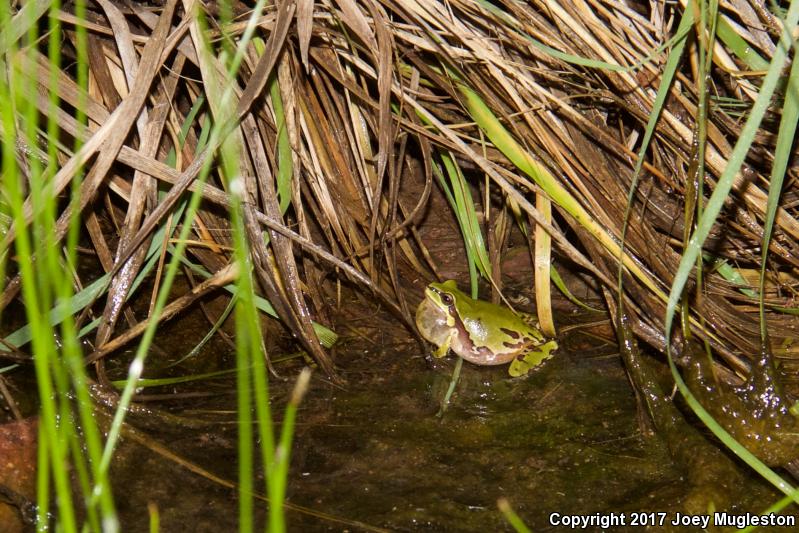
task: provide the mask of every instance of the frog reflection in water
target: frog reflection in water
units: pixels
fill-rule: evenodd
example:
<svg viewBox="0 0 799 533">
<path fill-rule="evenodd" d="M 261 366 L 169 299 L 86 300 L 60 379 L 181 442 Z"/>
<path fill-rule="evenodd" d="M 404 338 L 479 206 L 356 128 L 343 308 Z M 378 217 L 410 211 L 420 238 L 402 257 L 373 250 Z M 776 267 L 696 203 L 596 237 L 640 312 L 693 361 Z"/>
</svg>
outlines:
<svg viewBox="0 0 799 533">
<path fill-rule="evenodd" d="M 416 313 L 416 324 L 423 337 L 438 347 L 432 354 L 437 357 L 444 357 L 450 349 L 465 360 L 478 365 L 499 365 L 511 362 L 509 373 L 514 377 L 522 375 L 552 356 L 552 352 L 557 348 L 557 342 L 553 340 L 546 342 L 545 337 L 535 326 L 507 308 L 484 301 L 471 298 L 457 288 L 455 281 L 450 280 L 443 283 L 432 283 L 425 289 L 425 298 L 420 304 Z"/>
</svg>

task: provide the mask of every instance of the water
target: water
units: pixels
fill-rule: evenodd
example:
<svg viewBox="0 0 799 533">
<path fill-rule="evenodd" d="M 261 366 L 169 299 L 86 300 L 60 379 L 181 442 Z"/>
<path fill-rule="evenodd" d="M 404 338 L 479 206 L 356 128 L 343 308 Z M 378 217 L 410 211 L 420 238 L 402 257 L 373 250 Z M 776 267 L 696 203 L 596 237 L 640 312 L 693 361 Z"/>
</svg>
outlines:
<svg viewBox="0 0 799 533">
<path fill-rule="evenodd" d="M 704 509 L 712 495 L 722 492 L 738 503 L 735 511 L 760 512 L 779 498 L 742 467 L 743 482 L 725 486 L 725 480 L 690 472 L 674 461 L 659 436 L 641 433 L 634 394 L 615 347 L 607 341 L 608 330 L 586 336 L 577 329 L 563 334 L 557 355 L 524 378 L 509 378 L 504 367 L 479 367 L 466 363 L 450 406 L 442 418 L 436 416 L 454 364 L 453 355 L 435 365 L 392 317 L 372 316 L 368 322 L 353 321 L 350 328 L 338 328 L 345 336 L 335 355 L 346 384 L 337 386 L 317 372 L 298 415 L 287 502 L 304 509 L 287 511 L 290 531 L 512 531 L 496 504 L 504 497 L 533 531 L 564 531 L 552 522 L 564 515 L 605 518 L 612 512 L 625 517 L 627 526 L 605 528 L 594 524 L 584 531 L 662 531 L 662 526 L 632 527 L 631 517 L 658 520 L 658 515 L 635 515 L 646 512 L 664 512 L 670 521 L 688 505 Z M 128 422 L 144 431 L 125 434 L 111 472 L 123 530 L 146 531 L 149 503 L 158 508 L 163 531 L 231 531 L 237 529 L 236 448 L 235 381 L 230 377 L 147 391 L 165 394 L 144 405 L 154 412 L 129 415 Z M 233 366 L 220 342 L 176 369 L 150 369 L 150 376 L 198 372 Z M 294 381 L 269 378 L 275 418 L 279 418 Z M 171 334 L 169 349 L 177 358 L 197 341 Z M 293 377 L 304 363 L 300 357 L 276 366 L 281 376 Z M 256 500 L 256 523 L 263 525 L 266 505 Z M 256 490 L 264 493 L 263 472 L 256 471 Z M 110 365 L 112 373 L 125 370 L 120 358 Z M 172 331 L 203 331 L 193 326 L 173 326 Z M 664 370 L 663 384 L 671 377 Z M 171 396 L 177 391 L 191 396 Z"/>
</svg>

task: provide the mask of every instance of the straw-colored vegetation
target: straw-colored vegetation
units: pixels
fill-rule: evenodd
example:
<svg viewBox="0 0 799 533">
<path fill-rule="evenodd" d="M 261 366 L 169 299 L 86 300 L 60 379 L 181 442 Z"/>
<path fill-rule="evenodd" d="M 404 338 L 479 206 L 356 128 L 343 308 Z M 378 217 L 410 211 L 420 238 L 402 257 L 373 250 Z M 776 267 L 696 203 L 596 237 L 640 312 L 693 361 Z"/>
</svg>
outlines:
<svg viewBox="0 0 799 533">
<path fill-rule="evenodd" d="M 459 223 L 474 288 L 480 275 L 502 289 L 501 257 L 511 232 L 522 230 L 534 242 L 537 309 L 543 331 L 555 335 L 559 323 L 550 306 L 549 281 L 553 258 L 560 270 L 580 270 L 594 276 L 627 349 L 623 354 L 636 386 L 655 411 L 666 399 L 643 368 L 635 344 L 641 341 L 668 359 L 680 384 L 679 367 L 693 368 L 689 382 L 706 392 L 688 402 L 712 425 L 706 410 L 722 417 L 717 433 L 729 432 L 769 465 L 785 465 L 795 458 L 795 422 L 780 383 L 794 384 L 799 367 L 794 346 L 799 229 L 796 213 L 796 171 L 791 162 L 798 96 L 790 38 L 797 25 L 798 5 L 782 12 L 759 0 L 659 2 L 555 2 L 297 0 L 272 5 L 168 0 L 158 7 L 109 0 L 61 5 L 46 1 L 6 4 L 0 16 L 3 165 L 3 257 L 7 277 L 0 300 L 0 310 L 24 304 L 29 324 L 5 337 L 2 359 L 25 364 L 33 355 L 50 354 L 36 366 L 41 395 L 81 387 L 82 422 L 88 458 L 78 459 L 66 444 L 53 445 L 51 464 L 70 455 L 83 468 L 83 488 L 105 487 L 108 463 L 158 323 L 171 319 L 212 291 L 234 293 L 244 457 L 250 457 L 251 405 L 265 430 L 269 417 L 259 313 L 269 314 L 292 333 L 325 375 L 337 380 L 336 365 L 327 348 L 335 341 L 328 298 L 341 282 L 376 297 L 408 325 L 419 296 L 406 290 L 409 275 L 433 279 L 439 272 L 417 228 L 430 216 L 430 196 L 444 193 Z M 91 420 L 87 382 L 108 386 L 104 364 L 128 345 L 140 346 L 107 443 Z M 774 387 L 769 421 L 756 430 L 779 441 L 778 449 L 758 447 L 755 436 L 723 416 L 730 405 L 749 414 L 761 408 L 738 388 L 748 378 L 747 387 Z M 281 501 L 287 466 L 270 431 L 262 454 L 269 471 L 279 470 L 266 488 L 273 501 Z M 44 428 L 57 443 L 57 413 L 71 410 L 69 403 L 43 401 Z M 113 514 L 111 496 L 89 501 L 91 525 Z M 84 278 L 75 255 L 79 247 L 106 276 Z M 170 288 L 179 269 L 191 274 L 192 287 L 181 294 Z M 242 495 L 253 491 L 248 460 L 240 461 Z M 793 489 L 763 465 L 765 476 L 787 494 Z M 128 300 L 151 301 L 146 312 L 134 313 Z M 143 279 L 154 280 L 152 297 L 137 292 Z M 52 339 L 53 330 L 72 339 L 60 348 Z M 64 511 L 58 519 L 75 524 L 75 517 Z"/>
</svg>

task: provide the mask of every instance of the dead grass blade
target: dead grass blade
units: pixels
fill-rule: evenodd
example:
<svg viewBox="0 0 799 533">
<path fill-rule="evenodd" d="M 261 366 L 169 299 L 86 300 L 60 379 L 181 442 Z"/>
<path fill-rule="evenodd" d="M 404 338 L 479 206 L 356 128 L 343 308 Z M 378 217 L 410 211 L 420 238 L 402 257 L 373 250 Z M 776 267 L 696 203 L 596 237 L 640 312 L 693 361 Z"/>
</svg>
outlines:
<svg viewBox="0 0 799 533">
<path fill-rule="evenodd" d="M 572 262 L 612 288 L 627 193 L 636 164 L 641 164 L 641 184 L 632 196 L 631 229 L 625 237 L 625 299 L 636 320 L 635 333 L 657 345 L 665 311 L 663 289 L 671 283 L 692 220 L 682 216 L 691 165 L 703 156 L 692 145 L 705 91 L 707 119 L 704 192 L 696 188 L 695 205 L 702 205 L 723 173 L 761 80 L 758 66 L 771 61 L 780 23 L 756 2 L 737 0 L 721 5 L 718 38 L 711 43 L 715 72 L 702 92 L 695 49 L 686 46 L 689 61 L 678 72 L 648 149 L 637 162 L 642 132 L 654 105 L 666 50 L 679 40 L 676 22 L 688 7 L 652 2 L 645 14 L 620 3 L 542 0 L 525 3 L 454 0 L 447 2 L 352 0 L 283 2 L 250 21 L 215 24 L 203 29 L 188 15 L 173 25 L 162 12 L 101 0 L 84 22 L 65 10 L 58 14 L 64 24 L 87 27 L 91 42 L 89 87 L 79 88 L 69 71 L 57 75 L 55 90 L 62 104 L 54 111 L 63 138 L 84 144 L 74 153 L 59 145 L 62 163 L 53 186 L 62 195 L 80 169 L 90 165 L 79 208 L 86 212 L 85 225 L 103 268 L 115 273 L 97 349 L 112 339 L 124 296 L 141 260 L 138 252 L 189 191 L 196 190 L 199 169 L 215 160 L 219 146 L 203 146 L 204 124 L 223 124 L 240 153 L 249 236 L 261 286 L 287 327 L 331 374 L 334 364 L 315 340 L 310 318 L 336 316 L 330 301 L 342 276 L 391 303 L 407 317 L 420 293 L 406 282 L 438 277 L 440 262 L 424 225 L 442 215 L 440 190 L 433 181 L 443 153 L 451 154 L 477 204 L 471 230 L 489 243 L 488 269 L 502 286 L 501 257 L 515 233 L 513 203 L 536 223 L 537 296 L 547 301 L 546 262 Z M 702 301 L 686 317 L 735 372 L 746 374 L 759 337 L 753 314 L 757 300 L 711 266 L 722 263 L 755 272 L 766 213 L 777 105 L 757 135 L 733 187 L 734 195 L 708 237 Z M 775 274 L 764 285 L 766 303 L 788 309 L 799 284 L 791 273 L 799 264 L 796 180 L 787 179 L 775 219 L 775 235 L 768 247 Z M 193 224 L 193 240 L 204 243 L 190 251 L 212 275 L 227 264 L 229 189 L 223 172 L 212 172 L 202 189 L 203 205 Z M 511 156 L 479 128 L 467 91 L 471 91 L 529 161 L 551 177 L 552 188 L 539 186 L 520 173 Z M 28 95 L 47 114 L 48 63 L 40 56 L 22 67 L 39 81 L 39 93 Z M 551 220 L 531 201 L 532 195 L 551 195 L 556 189 L 573 202 L 571 210 L 555 200 Z M 767 306 L 766 320 L 781 343 L 795 320 Z M 252 37 L 232 75 L 223 68 L 230 44 Z M 0 309 L 16 298 L 17 282 L 12 279 L 0 299 Z M 23 34 L 16 27 L 0 33 L 0 49 Z M 73 115 L 81 100 L 89 123 L 80 125 Z M 785 364 L 799 372 L 796 351 L 788 349 Z M 229 86 L 235 107 L 225 109 L 219 101 Z M 25 3 L 28 15 L 35 20 L 43 2 Z M 20 147 L 19 154 L 47 154 L 41 146 Z M 583 213 L 590 215 L 592 232 L 585 231 Z M 14 240 L 14 229 L 3 238 L 5 248 Z M 186 0 L 186 13 L 203 6 Z M 175 168 L 165 157 L 173 149 Z"/>
</svg>

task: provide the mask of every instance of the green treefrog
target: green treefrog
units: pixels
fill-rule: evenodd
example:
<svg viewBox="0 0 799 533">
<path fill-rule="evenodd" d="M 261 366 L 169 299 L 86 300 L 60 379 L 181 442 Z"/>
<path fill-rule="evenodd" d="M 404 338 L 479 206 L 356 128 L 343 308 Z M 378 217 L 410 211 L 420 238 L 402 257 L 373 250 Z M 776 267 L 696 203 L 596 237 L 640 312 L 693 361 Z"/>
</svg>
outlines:
<svg viewBox="0 0 799 533">
<path fill-rule="evenodd" d="M 553 340 L 547 341 L 535 325 L 505 307 L 469 297 L 458 289 L 455 280 L 449 280 L 443 283 L 432 283 L 425 289 L 425 297 L 416 310 L 416 324 L 422 336 L 438 348 L 432 353 L 436 357 L 444 357 L 450 349 L 467 361 L 480 365 L 498 365 L 510 362 L 509 374 L 514 377 L 522 375 L 552 356 L 551 352 L 557 348 L 557 342 Z"/>
</svg>

